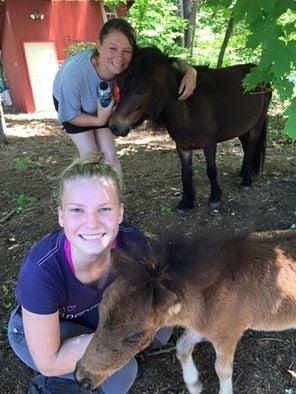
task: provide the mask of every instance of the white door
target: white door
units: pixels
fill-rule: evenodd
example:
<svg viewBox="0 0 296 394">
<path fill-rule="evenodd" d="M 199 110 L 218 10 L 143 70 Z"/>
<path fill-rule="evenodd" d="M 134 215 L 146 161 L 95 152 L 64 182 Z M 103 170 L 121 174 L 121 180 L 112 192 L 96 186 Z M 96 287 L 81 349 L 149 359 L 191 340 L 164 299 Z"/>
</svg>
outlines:
<svg viewBox="0 0 296 394">
<path fill-rule="evenodd" d="M 54 110 L 52 95 L 53 80 L 58 69 L 58 64 L 56 54 L 55 44 L 51 42 L 43 42 L 37 43 L 24 43 L 25 54 L 28 68 L 29 74 L 33 95 L 36 111 L 50 111 Z"/>
</svg>

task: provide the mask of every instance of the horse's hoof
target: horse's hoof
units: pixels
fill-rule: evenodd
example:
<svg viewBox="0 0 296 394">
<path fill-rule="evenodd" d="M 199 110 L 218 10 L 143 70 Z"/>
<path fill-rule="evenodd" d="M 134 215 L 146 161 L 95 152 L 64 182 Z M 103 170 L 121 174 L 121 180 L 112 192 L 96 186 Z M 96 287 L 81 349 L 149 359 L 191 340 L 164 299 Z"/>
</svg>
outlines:
<svg viewBox="0 0 296 394">
<path fill-rule="evenodd" d="M 210 212 L 216 213 L 216 212 L 218 213 L 219 212 L 219 208 L 221 204 L 221 202 L 219 201 L 217 202 L 209 202 L 209 208 Z"/>
<path fill-rule="evenodd" d="M 181 215 L 184 216 L 188 215 L 190 212 L 191 208 L 182 208 L 176 207 L 176 212 Z"/>
<path fill-rule="evenodd" d="M 247 192 L 252 188 L 250 186 L 242 185 L 242 190 L 246 192 Z"/>
<path fill-rule="evenodd" d="M 181 201 L 177 204 L 176 209 L 176 211 L 178 214 L 185 215 L 189 213 L 191 209 L 195 208 L 194 207 L 194 203 L 191 203 L 187 204 Z"/>
</svg>

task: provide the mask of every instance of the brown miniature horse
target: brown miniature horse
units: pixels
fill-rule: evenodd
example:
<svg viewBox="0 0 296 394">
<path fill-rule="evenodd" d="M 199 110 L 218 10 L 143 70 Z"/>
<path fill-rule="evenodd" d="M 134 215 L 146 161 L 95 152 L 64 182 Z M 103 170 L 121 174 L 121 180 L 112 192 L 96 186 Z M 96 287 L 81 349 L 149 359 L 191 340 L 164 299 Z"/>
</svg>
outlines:
<svg viewBox="0 0 296 394">
<path fill-rule="evenodd" d="M 146 119 L 152 120 L 155 125 L 165 126 L 169 134 L 174 141 L 181 161 L 182 171 L 183 194 L 182 199 L 177 206 L 177 211 L 183 212 L 194 207 L 194 189 L 192 181 L 192 149 L 204 149 L 207 166 L 207 173 L 211 186 L 209 202 L 210 209 L 215 209 L 220 205 L 221 197 L 221 191 L 217 181 L 216 156 L 216 147 L 217 143 L 238 137 L 241 141 L 244 153 L 244 157 L 240 175 L 242 179 L 242 186 L 249 188 L 251 184 L 251 173 L 257 174 L 263 165 L 265 153 L 266 133 L 266 116 L 272 93 L 265 88 L 257 88 L 252 92 L 243 93 L 242 80 L 254 65 L 246 64 L 217 69 L 211 69 L 207 67 L 197 67 L 197 84 L 194 94 L 182 102 L 178 101 L 178 88 L 182 76 L 174 67 L 171 60 L 156 48 L 141 48 L 130 66 L 119 78 L 120 99 L 109 121 L 109 126 L 114 136 L 126 136 L 132 127 L 139 125 Z"/>
<path fill-rule="evenodd" d="M 220 383 L 220 394 L 232 394 L 232 379 L 233 359 L 236 345 L 246 329 L 263 330 L 281 330 L 296 328 L 296 231 L 290 230 L 235 235 L 219 234 L 212 230 L 202 231 L 189 238 L 181 234 L 168 236 L 159 243 L 153 254 L 143 259 L 138 251 L 134 256 L 122 254 L 115 250 L 113 257 L 113 267 L 117 276 L 115 280 L 105 291 L 100 307 L 100 319 L 98 327 L 84 355 L 77 364 L 75 373 L 77 381 L 85 388 L 92 389 L 101 384 L 107 377 L 126 363 L 129 359 L 147 346 L 151 342 L 156 330 L 163 326 L 176 324 L 187 328 L 177 343 L 177 356 L 182 365 L 184 380 L 190 393 L 195 394 L 200 393 L 202 389 L 198 372 L 192 359 L 192 353 L 195 343 L 208 339 L 213 345 L 217 356 L 215 367 Z"/>
</svg>

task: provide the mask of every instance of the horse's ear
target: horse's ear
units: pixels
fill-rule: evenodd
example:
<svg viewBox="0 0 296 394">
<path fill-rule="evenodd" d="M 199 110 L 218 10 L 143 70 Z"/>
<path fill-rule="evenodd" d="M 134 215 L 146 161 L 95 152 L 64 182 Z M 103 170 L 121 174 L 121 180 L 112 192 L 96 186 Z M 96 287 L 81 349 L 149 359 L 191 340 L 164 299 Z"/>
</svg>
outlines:
<svg viewBox="0 0 296 394">
<path fill-rule="evenodd" d="M 181 306 L 180 297 L 174 292 L 166 287 L 162 285 L 161 285 L 159 286 L 158 286 L 154 289 L 153 302 L 154 305 L 157 310 L 162 312 L 164 315 L 168 314 L 172 316 L 176 314 L 181 310 Z"/>
</svg>

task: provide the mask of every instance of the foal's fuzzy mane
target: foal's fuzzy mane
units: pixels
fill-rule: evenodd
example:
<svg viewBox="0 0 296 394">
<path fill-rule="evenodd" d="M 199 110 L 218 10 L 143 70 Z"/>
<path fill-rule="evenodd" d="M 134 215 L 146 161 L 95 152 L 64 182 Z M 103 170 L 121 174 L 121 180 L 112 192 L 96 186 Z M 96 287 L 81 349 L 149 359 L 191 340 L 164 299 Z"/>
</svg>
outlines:
<svg viewBox="0 0 296 394">
<path fill-rule="evenodd" d="M 295 254 L 296 233 L 291 231 L 254 233 L 247 231 L 236 234 L 232 232 L 214 228 L 207 228 L 196 231 L 189 236 L 180 231 L 168 232 L 161 234 L 156 242 L 151 245 L 151 250 L 144 257 L 142 251 L 135 246 L 130 248 L 128 254 L 124 253 L 121 257 L 115 260 L 114 267 L 117 275 L 122 276 L 135 288 L 142 289 L 151 289 L 163 285 L 181 296 L 185 285 L 193 285 L 201 290 L 208 288 L 213 285 L 221 278 L 227 278 L 232 279 L 242 277 L 255 260 L 257 266 L 264 265 L 276 258 L 275 252 L 277 248 L 284 248 L 286 255 Z"/>
<path fill-rule="evenodd" d="M 148 285 L 153 286 L 163 284 L 181 295 L 184 283 L 188 284 L 192 283 L 201 289 L 211 286 L 217 279 L 221 272 L 228 268 L 225 265 L 225 259 L 219 260 L 223 252 L 225 258 L 225 248 L 227 251 L 231 242 L 231 248 L 235 248 L 237 243 L 242 244 L 248 236 L 248 233 L 241 233 L 235 236 L 233 233 L 227 233 L 212 229 L 202 229 L 189 236 L 179 231 L 162 233 L 159 237 L 158 240 L 152 243 L 150 251 L 144 256 L 141 250 L 135 246 L 130 246 L 128 253 L 122 253 L 114 259 L 114 268 L 117 275 L 123 277 L 132 284 L 140 288 L 144 288 Z M 235 268 L 232 263 L 231 270 Z"/>
</svg>

